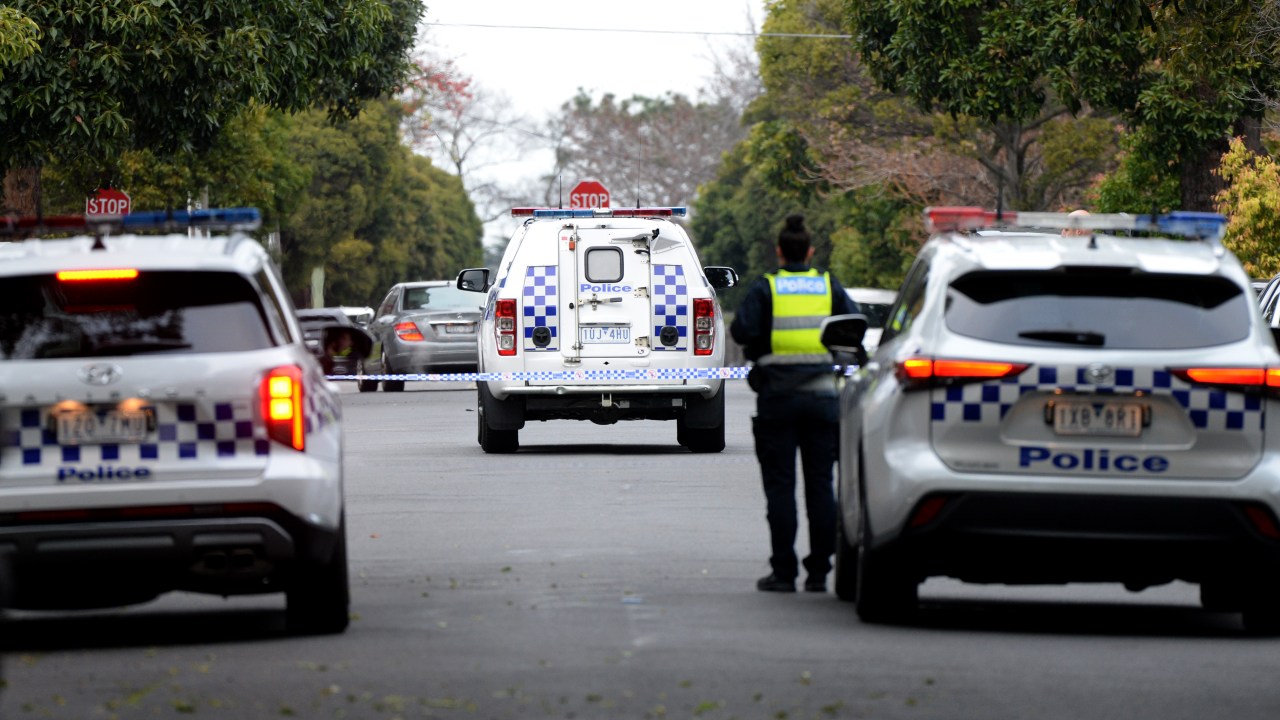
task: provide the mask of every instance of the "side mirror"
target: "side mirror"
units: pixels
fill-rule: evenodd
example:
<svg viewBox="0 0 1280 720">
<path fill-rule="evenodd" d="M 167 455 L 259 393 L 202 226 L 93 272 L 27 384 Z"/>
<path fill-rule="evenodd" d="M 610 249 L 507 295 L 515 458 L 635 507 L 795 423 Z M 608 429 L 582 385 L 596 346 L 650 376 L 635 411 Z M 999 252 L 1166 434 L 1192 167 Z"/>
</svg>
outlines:
<svg viewBox="0 0 1280 720">
<path fill-rule="evenodd" d="M 865 352 L 862 343 L 868 324 L 867 319 L 864 315 L 856 314 L 835 315 L 824 319 L 820 327 L 820 341 L 831 353 L 843 353 L 857 356 L 860 362 L 865 362 Z"/>
<path fill-rule="evenodd" d="M 703 267 L 704 273 L 708 281 L 713 288 L 722 289 L 733 287 L 737 284 L 739 277 L 735 270 L 731 267 L 715 266 Z"/>
<path fill-rule="evenodd" d="M 325 350 L 325 355 L 335 354 L 350 354 L 362 358 L 367 358 L 371 354 L 374 340 L 371 334 L 362 328 L 348 325 L 329 325 L 324 327 L 323 336 L 323 346 Z M 333 353 L 330 349 L 338 349 L 343 352 Z M 350 348 L 349 353 L 345 353 L 345 348 Z"/>
<path fill-rule="evenodd" d="M 485 292 L 489 290 L 489 278 L 490 272 L 488 268 L 472 268 L 463 270 L 457 275 L 456 286 L 459 290 L 478 292 Z"/>
<path fill-rule="evenodd" d="M 1274 341 L 1278 348 L 1280 348 L 1280 327 L 1272 326 L 1269 328 L 1272 335 Z"/>
</svg>

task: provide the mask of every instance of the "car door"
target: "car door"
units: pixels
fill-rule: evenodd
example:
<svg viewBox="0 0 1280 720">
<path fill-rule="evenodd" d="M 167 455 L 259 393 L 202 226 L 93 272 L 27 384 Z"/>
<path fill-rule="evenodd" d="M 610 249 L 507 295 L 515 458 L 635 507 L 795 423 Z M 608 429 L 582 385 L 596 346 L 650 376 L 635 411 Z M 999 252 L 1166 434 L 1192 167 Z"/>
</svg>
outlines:
<svg viewBox="0 0 1280 720">
<path fill-rule="evenodd" d="M 654 340 L 649 327 L 652 314 L 649 252 L 650 232 L 637 228 L 588 228 L 569 225 L 561 230 L 558 244 L 560 273 L 572 283 L 559 296 L 560 330 L 564 338 L 560 352 L 566 359 L 646 357 L 650 354 Z"/>
<path fill-rule="evenodd" d="M 393 286 L 375 312 L 375 316 L 367 328 L 374 339 L 374 344 L 370 356 L 370 365 L 377 365 L 375 374 L 388 372 L 383 362 L 384 352 L 384 343 L 389 333 L 394 332 L 395 315 L 402 289 L 400 286 Z"/>
</svg>

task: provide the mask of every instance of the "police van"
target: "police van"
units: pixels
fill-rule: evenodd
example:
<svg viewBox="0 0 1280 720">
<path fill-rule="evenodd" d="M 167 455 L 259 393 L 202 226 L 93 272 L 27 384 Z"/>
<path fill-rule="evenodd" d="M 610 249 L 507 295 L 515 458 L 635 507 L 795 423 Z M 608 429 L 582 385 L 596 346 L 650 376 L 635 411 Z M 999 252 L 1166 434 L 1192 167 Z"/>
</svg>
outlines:
<svg viewBox="0 0 1280 720">
<path fill-rule="evenodd" d="M 508 453 L 519 449 L 518 433 L 528 421 L 570 419 L 609 424 L 622 420 L 675 420 L 677 442 L 694 452 L 718 452 L 724 449 L 724 357 L 727 338 L 716 290 L 735 285 L 738 274 L 730 267 L 702 267 L 686 231 L 672 219 L 685 216 L 685 208 L 517 209 L 511 215 L 524 220 L 512 237 L 492 278 L 488 268 L 464 269 L 455 281 L 460 289 L 488 293 L 479 339 L 478 442 L 486 453 Z"/>
</svg>

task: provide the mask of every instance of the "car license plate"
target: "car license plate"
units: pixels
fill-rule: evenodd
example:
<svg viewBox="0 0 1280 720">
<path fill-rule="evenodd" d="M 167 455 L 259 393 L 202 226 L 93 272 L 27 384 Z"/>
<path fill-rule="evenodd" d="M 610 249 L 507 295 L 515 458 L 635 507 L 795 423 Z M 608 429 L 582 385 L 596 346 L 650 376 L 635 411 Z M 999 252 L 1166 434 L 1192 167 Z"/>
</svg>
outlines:
<svg viewBox="0 0 1280 720">
<path fill-rule="evenodd" d="M 1059 435 L 1123 436 L 1136 437 L 1142 433 L 1145 404 L 1121 401 L 1053 400 L 1052 404 L 1054 432 Z"/>
<path fill-rule="evenodd" d="M 624 325 L 612 325 L 608 326 L 580 326 L 579 331 L 582 344 L 622 344 L 630 342 L 630 326 Z"/>
<path fill-rule="evenodd" d="M 454 323 L 445 325 L 445 334 L 475 334 L 476 323 Z"/>
<path fill-rule="evenodd" d="M 149 414 L 146 410 L 130 411 L 111 410 L 101 414 L 91 410 L 57 412 L 55 416 L 58 442 L 62 445 L 71 445 L 117 443 L 139 443 L 147 436 Z"/>
</svg>

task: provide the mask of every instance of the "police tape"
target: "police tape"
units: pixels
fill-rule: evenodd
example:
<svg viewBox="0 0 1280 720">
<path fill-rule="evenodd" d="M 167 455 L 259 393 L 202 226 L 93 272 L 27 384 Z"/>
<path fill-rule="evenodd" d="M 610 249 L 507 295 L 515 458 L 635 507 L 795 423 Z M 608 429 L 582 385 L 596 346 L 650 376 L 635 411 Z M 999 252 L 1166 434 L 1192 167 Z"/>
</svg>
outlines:
<svg viewBox="0 0 1280 720">
<path fill-rule="evenodd" d="M 704 368 L 662 368 L 590 370 L 536 371 L 393 374 L 337 375 L 325 376 L 330 380 L 373 381 L 448 382 L 505 381 L 559 381 L 678 380 L 711 379 L 732 380 L 746 379 L 751 368 L 747 366 L 734 367 Z M 849 375 L 857 366 L 833 366 L 833 373 L 842 371 Z"/>
</svg>

